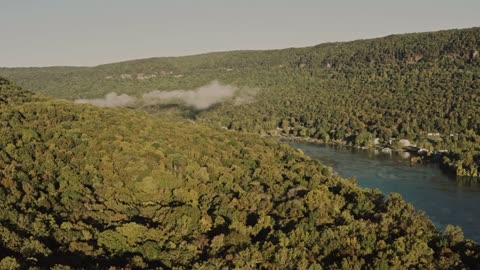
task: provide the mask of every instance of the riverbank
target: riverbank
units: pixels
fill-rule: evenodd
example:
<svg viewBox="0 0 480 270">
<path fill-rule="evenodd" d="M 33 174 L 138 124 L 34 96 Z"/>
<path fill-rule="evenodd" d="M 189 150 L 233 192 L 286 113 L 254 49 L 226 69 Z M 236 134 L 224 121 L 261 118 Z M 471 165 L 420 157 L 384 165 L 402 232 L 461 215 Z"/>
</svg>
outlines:
<svg viewBox="0 0 480 270">
<path fill-rule="evenodd" d="M 452 153 L 446 150 L 430 150 L 418 147 L 407 140 L 403 139 L 395 140 L 397 139 L 391 139 L 388 144 L 375 143 L 379 139 L 374 139 L 371 144 L 374 146 L 357 146 L 349 144 L 349 142 L 345 140 L 332 140 L 326 141 L 310 137 L 304 137 L 287 135 L 278 128 L 276 130 L 264 131 L 260 132 L 261 137 L 268 137 L 283 140 L 292 140 L 317 144 L 336 145 L 350 147 L 358 149 L 380 151 L 384 153 L 391 153 L 395 152 L 400 153 L 405 153 L 411 165 L 421 165 L 438 164 L 442 171 L 458 178 L 462 181 L 475 182 L 480 183 L 480 163 L 467 164 L 465 165 L 463 157 L 456 153 Z M 225 126 L 221 127 L 221 128 L 226 130 L 235 131 L 234 129 L 230 129 Z M 399 144 L 406 143 L 406 145 L 399 146 Z M 394 141 L 396 145 L 392 144 Z M 251 133 L 254 134 L 260 134 L 258 133 Z"/>
<path fill-rule="evenodd" d="M 285 140 L 311 143 L 321 145 L 341 146 L 364 150 L 379 151 L 386 154 L 390 154 L 394 152 L 399 153 L 404 153 L 403 158 L 408 159 L 411 165 L 423 165 L 438 164 L 440 169 L 444 172 L 457 178 L 462 178 L 462 180 L 468 179 L 472 182 L 478 182 L 480 178 L 475 176 L 458 175 L 456 168 L 451 166 L 444 161 L 444 156 L 449 152 L 441 151 L 430 151 L 414 146 L 411 144 L 401 148 L 397 148 L 393 147 L 389 144 L 377 144 L 373 146 L 359 146 L 349 145 L 347 141 L 331 140 L 327 142 L 323 141 L 324 140 L 309 137 L 305 137 L 280 135 L 276 135 L 267 135 L 270 137 L 280 140 Z"/>
<path fill-rule="evenodd" d="M 291 140 L 287 142 L 293 147 L 301 150 L 313 159 L 317 159 L 325 165 L 330 167 L 343 178 L 355 177 L 357 184 L 362 187 L 374 189 L 378 188 L 386 196 L 391 193 L 399 193 L 408 202 L 413 204 L 416 209 L 425 211 L 428 216 L 439 230 L 443 230 L 448 224 L 452 224 L 461 226 L 467 238 L 480 241 L 479 227 L 480 217 L 477 205 L 480 203 L 480 184 L 460 181 L 453 176 L 444 173 L 436 166 L 431 165 L 419 166 L 410 166 L 407 161 L 395 153 L 391 155 L 381 154 L 372 154 L 373 151 L 362 150 L 357 148 L 345 147 L 339 147 L 332 145 L 313 144 Z"/>
</svg>

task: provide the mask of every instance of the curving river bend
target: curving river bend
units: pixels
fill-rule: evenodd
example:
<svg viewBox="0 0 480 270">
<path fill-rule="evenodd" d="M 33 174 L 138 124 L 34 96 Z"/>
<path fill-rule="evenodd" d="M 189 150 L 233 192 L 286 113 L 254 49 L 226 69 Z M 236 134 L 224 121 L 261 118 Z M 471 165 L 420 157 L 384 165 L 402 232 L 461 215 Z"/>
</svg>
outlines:
<svg viewBox="0 0 480 270">
<path fill-rule="evenodd" d="M 346 178 L 355 176 L 359 185 L 363 187 L 380 189 L 384 195 L 394 192 L 400 193 L 405 200 L 414 205 L 415 209 L 423 209 L 439 230 L 443 231 L 447 224 L 457 225 L 461 227 L 466 238 L 480 243 L 480 184 L 466 181 L 457 181 L 453 178 L 445 174 L 436 165 L 424 166 L 411 166 L 408 160 L 397 153 L 388 154 L 375 152 L 371 150 L 363 150 L 359 149 L 315 144 L 295 141 L 289 141 L 290 145 L 301 150 L 310 157 L 320 160 L 326 165 L 330 166 L 341 176 Z"/>
</svg>

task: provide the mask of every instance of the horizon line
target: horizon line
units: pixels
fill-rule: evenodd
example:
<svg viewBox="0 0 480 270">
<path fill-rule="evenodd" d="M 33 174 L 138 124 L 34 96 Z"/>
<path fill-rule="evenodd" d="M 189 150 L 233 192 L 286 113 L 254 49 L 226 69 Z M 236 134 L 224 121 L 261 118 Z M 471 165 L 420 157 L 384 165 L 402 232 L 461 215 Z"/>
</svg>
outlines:
<svg viewBox="0 0 480 270">
<path fill-rule="evenodd" d="M 409 32 L 395 33 L 355 39 L 351 39 L 331 41 L 327 41 L 319 43 L 313 45 L 299 46 L 283 47 L 277 48 L 255 49 L 239 49 L 211 51 L 202 52 L 198 53 L 175 55 L 157 56 L 134 58 L 119 60 L 114 60 L 111 62 L 104 63 L 100 63 L 95 65 L 67 65 L 23 66 L 0 66 L 1 69 L 18 69 L 41 68 L 93 68 L 106 65 L 137 61 L 161 58 L 174 58 L 191 57 L 212 54 L 220 53 L 241 52 L 249 52 L 272 51 L 305 48 L 309 48 L 326 44 L 345 43 L 360 41 L 365 41 L 385 38 L 393 36 L 399 36 L 413 34 L 423 34 L 441 32 L 446 31 L 463 30 L 467 30 L 471 29 L 480 28 L 480 26 L 470 26 L 472 27 L 456 28 L 440 29 L 425 31 L 413 32 Z"/>
</svg>

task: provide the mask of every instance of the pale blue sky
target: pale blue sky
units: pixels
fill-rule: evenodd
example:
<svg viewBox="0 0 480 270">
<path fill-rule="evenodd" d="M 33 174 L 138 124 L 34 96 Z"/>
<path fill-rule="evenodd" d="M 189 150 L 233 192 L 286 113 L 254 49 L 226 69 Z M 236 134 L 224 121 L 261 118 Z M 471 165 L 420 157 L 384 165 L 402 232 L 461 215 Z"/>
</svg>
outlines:
<svg viewBox="0 0 480 270">
<path fill-rule="evenodd" d="M 339 0 L 335 1 L 309 0 L 239 0 L 235 1 L 223 0 L 131 0 L 0 0 L 0 66 L 94 65 L 132 59 L 162 56 L 175 56 L 217 51 L 245 49 L 266 49 L 308 46 L 331 41 L 341 41 L 375 37 L 398 33 L 430 31 L 434 30 L 480 26 L 480 0 Z"/>
</svg>

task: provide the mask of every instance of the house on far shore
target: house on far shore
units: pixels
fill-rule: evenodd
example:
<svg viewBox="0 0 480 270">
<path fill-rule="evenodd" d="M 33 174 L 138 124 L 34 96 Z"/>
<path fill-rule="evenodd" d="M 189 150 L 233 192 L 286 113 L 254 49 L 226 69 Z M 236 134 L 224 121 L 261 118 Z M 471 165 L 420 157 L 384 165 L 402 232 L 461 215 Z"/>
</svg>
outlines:
<svg viewBox="0 0 480 270">
<path fill-rule="evenodd" d="M 429 150 L 424 148 L 421 148 L 416 152 L 420 155 L 424 155 L 429 153 Z"/>
<path fill-rule="evenodd" d="M 398 153 L 401 158 L 405 159 L 409 159 L 411 155 L 409 152 L 400 152 Z"/>
<path fill-rule="evenodd" d="M 436 132 L 436 133 L 431 132 L 433 133 L 427 133 L 427 136 L 436 136 L 436 137 L 440 136 L 440 133 Z"/>
<path fill-rule="evenodd" d="M 392 149 L 387 147 L 380 150 L 384 153 L 392 153 Z"/>
<path fill-rule="evenodd" d="M 405 147 L 412 146 L 411 142 L 409 140 L 405 139 L 401 139 L 400 138 L 399 143 L 402 147 Z"/>
</svg>

